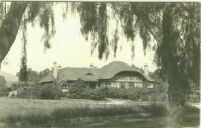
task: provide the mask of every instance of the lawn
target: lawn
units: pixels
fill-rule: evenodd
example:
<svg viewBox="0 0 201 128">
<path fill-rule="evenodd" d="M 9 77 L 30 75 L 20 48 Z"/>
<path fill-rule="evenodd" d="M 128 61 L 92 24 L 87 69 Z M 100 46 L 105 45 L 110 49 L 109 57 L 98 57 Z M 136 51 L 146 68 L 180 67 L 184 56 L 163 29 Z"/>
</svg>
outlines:
<svg viewBox="0 0 201 128">
<path fill-rule="evenodd" d="M 187 106 L 182 110 L 180 115 L 181 117 L 177 121 L 172 118 L 169 118 L 166 106 L 164 103 L 150 104 L 141 104 L 128 101 L 123 103 L 115 104 L 111 104 L 104 101 L 80 100 L 69 99 L 63 100 L 42 100 L 12 99 L 0 98 L 0 127 L 5 128 L 39 128 L 43 127 L 60 128 L 164 128 L 170 127 L 168 128 L 189 127 L 199 127 L 199 109 L 194 107 Z"/>
</svg>

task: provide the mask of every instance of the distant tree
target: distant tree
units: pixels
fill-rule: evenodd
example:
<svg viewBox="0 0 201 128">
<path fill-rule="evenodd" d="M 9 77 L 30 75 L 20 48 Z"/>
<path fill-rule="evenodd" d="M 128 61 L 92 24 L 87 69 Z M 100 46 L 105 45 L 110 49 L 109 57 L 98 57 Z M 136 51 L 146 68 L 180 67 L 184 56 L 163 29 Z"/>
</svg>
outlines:
<svg viewBox="0 0 201 128">
<path fill-rule="evenodd" d="M 18 78 L 19 76 L 19 81 L 23 82 L 27 82 L 28 80 L 28 75 L 27 68 L 27 64 L 26 60 L 27 60 L 26 56 L 23 56 L 21 60 L 21 64 L 20 71 L 18 75 L 19 75 Z"/>
<path fill-rule="evenodd" d="M 0 87 L 6 87 L 6 83 L 7 83 L 4 77 L 5 76 L 0 76 Z"/>
<path fill-rule="evenodd" d="M 48 68 L 43 70 L 39 72 L 35 71 L 30 68 L 28 68 L 27 73 L 27 82 L 32 82 L 36 83 L 40 81 L 40 80 L 46 76 L 51 72 L 49 68 L 48 70 Z M 18 71 L 17 75 L 18 77 L 20 73 Z"/>
<path fill-rule="evenodd" d="M 6 81 L 4 77 L 5 76 L 0 76 L 0 96 L 7 96 L 9 91 L 8 87 L 6 85 L 7 82 Z"/>
<path fill-rule="evenodd" d="M 28 80 L 28 82 L 38 82 L 39 76 L 38 77 L 38 72 L 34 71 L 30 68 L 29 68 L 27 72 Z"/>
<path fill-rule="evenodd" d="M 42 71 L 40 71 L 38 75 L 39 79 L 41 79 L 45 77 L 52 72 L 51 71 L 51 70 L 47 68 Z"/>
<path fill-rule="evenodd" d="M 23 28 L 22 26 L 23 31 L 22 42 L 23 46 L 22 44 L 22 55 L 20 68 L 19 77 L 19 81 L 26 82 L 29 80 L 27 74 L 28 76 L 27 65 L 27 52 L 26 47 L 27 43 L 26 34 L 26 29 L 25 20 L 23 20 L 22 24 Z"/>
</svg>

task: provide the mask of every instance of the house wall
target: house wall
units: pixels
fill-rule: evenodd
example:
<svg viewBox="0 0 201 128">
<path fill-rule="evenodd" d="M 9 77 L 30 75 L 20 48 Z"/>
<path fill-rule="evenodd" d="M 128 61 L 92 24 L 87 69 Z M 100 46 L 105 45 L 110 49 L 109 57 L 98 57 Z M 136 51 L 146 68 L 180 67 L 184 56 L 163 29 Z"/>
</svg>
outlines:
<svg viewBox="0 0 201 128">
<path fill-rule="evenodd" d="M 101 80 L 100 83 L 101 86 L 99 87 L 104 88 L 104 87 L 113 88 L 137 88 L 135 87 L 143 88 L 141 87 L 146 86 L 150 88 L 153 88 L 153 84 L 152 83 L 148 83 L 143 77 L 136 73 L 130 72 L 123 72 L 121 73 L 120 73 L 116 75 L 112 78 L 108 80 Z"/>
</svg>

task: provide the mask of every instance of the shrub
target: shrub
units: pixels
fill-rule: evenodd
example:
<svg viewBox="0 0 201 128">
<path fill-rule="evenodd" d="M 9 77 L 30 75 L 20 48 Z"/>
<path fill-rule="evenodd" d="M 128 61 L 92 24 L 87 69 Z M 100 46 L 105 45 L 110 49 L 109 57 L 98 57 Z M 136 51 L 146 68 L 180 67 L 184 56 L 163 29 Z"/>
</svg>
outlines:
<svg viewBox="0 0 201 128">
<path fill-rule="evenodd" d="M 7 96 L 9 92 L 9 90 L 6 85 L 6 81 L 4 77 L 5 76 L 0 76 L 0 96 L 2 97 L 3 96 Z"/>
<path fill-rule="evenodd" d="M 61 99 L 59 98 L 63 96 L 63 95 L 62 91 L 57 87 L 56 87 L 49 85 L 36 85 L 32 86 L 22 87 L 17 90 L 18 94 L 17 92 L 17 97 L 22 98 L 40 99 Z"/>
<path fill-rule="evenodd" d="M 0 90 L 0 97 L 4 97 L 8 96 L 9 92 L 9 88 L 7 87 L 1 87 Z"/>
<path fill-rule="evenodd" d="M 167 102 L 168 100 L 168 96 L 167 91 L 168 93 L 168 84 L 164 82 L 159 83 L 161 84 L 155 84 L 154 88 L 150 90 L 149 95 L 149 99 L 148 97 L 149 101 L 155 102 L 158 101 L 163 101 Z"/>
<path fill-rule="evenodd" d="M 86 93 L 90 93 L 88 92 L 87 91 L 87 85 L 84 83 L 86 82 L 80 81 L 73 83 L 70 89 L 69 90 L 69 97 L 79 99 L 86 97 L 86 95 L 89 95 Z"/>
<path fill-rule="evenodd" d="M 105 96 L 103 92 L 105 90 L 99 89 L 90 89 L 89 98 L 95 100 L 101 100 L 105 98 Z"/>
<path fill-rule="evenodd" d="M 87 87 L 86 83 L 83 81 L 77 81 L 79 82 L 75 82 L 71 87 L 69 90 L 69 95 L 67 95 L 71 98 L 80 99 L 87 99 L 100 100 L 105 98 L 104 91 L 104 89 L 94 89 Z"/>
<path fill-rule="evenodd" d="M 189 95 L 186 99 L 187 99 L 187 101 L 194 103 L 199 103 L 200 101 L 200 94 L 199 89 L 195 90 L 192 90 Z"/>
<path fill-rule="evenodd" d="M 146 88 L 132 88 L 128 89 L 122 88 L 119 89 L 115 88 L 110 88 L 106 90 L 108 91 L 107 92 L 106 97 L 111 98 L 129 99 L 135 101 L 140 101 L 138 100 L 144 101 L 148 100 L 148 94 L 149 90 Z"/>
<path fill-rule="evenodd" d="M 149 101 L 153 102 L 160 101 L 167 101 L 168 97 L 167 96 L 167 92 L 168 86 L 167 86 L 163 84 L 157 84 L 153 87 L 155 88 L 147 88 L 147 86 L 143 86 L 142 88 L 128 88 L 130 89 L 122 88 L 98 88 L 94 89 L 87 87 L 86 83 L 84 81 L 81 81 L 74 83 L 69 90 L 69 96 L 70 98 L 81 99 L 89 99 L 100 100 L 106 98 L 114 98 L 125 99 L 129 99 L 133 101 Z"/>
</svg>

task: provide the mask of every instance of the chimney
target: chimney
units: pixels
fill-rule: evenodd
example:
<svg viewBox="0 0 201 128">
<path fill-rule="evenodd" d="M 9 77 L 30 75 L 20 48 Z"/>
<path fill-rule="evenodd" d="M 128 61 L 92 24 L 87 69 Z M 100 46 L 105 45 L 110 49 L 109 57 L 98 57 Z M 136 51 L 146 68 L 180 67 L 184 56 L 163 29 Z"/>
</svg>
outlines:
<svg viewBox="0 0 201 128">
<path fill-rule="evenodd" d="M 52 74 L 54 79 L 57 79 L 57 73 L 58 67 L 56 62 L 54 62 L 53 65 Z"/>
<path fill-rule="evenodd" d="M 144 66 L 144 74 L 148 76 L 149 75 L 148 66 L 146 63 Z"/>
</svg>

